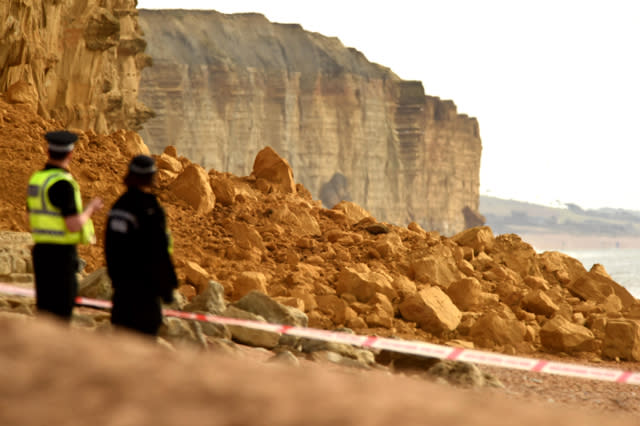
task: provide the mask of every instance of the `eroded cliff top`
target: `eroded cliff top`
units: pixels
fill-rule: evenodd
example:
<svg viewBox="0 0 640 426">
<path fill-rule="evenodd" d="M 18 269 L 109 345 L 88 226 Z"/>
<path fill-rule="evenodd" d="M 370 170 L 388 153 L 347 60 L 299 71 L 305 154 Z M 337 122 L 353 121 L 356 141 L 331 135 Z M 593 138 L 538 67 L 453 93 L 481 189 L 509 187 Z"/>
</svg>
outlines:
<svg viewBox="0 0 640 426">
<path fill-rule="evenodd" d="M 301 25 L 272 23 L 263 15 L 255 13 L 225 14 L 210 10 L 154 10 L 140 9 L 139 21 L 147 42 L 147 53 L 160 63 L 168 57 L 190 65 L 207 64 L 241 70 L 248 68 L 296 72 L 314 76 L 320 73 L 334 74 L 345 72 L 375 78 L 398 79 L 390 69 L 368 61 L 364 54 L 353 48 L 346 48 L 337 37 L 328 37 L 318 33 L 306 31 Z M 178 35 L 186 31 L 190 34 L 189 39 Z M 210 63 L 213 57 L 217 63 Z"/>
</svg>

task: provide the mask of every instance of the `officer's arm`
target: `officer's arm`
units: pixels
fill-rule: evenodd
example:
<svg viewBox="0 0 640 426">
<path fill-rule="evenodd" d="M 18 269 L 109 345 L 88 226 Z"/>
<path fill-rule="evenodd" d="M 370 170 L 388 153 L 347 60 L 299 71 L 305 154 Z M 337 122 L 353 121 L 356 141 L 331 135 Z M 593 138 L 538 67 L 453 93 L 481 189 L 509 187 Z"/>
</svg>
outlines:
<svg viewBox="0 0 640 426">
<path fill-rule="evenodd" d="M 166 219 L 164 211 L 159 205 L 156 204 L 155 213 L 150 219 L 150 224 L 149 247 L 152 252 L 152 258 L 155 259 L 152 277 L 153 282 L 157 283 L 159 294 L 165 303 L 170 303 L 173 299 L 173 289 L 178 287 L 178 282 L 172 260 L 168 250 L 168 239 L 166 225 Z"/>
<path fill-rule="evenodd" d="M 68 216 L 65 216 L 65 223 L 68 230 L 72 232 L 78 232 L 82 229 L 83 225 L 87 222 L 96 211 L 100 210 L 103 206 L 103 201 L 99 198 L 93 198 L 87 206 L 82 213 L 77 214 Z"/>
</svg>

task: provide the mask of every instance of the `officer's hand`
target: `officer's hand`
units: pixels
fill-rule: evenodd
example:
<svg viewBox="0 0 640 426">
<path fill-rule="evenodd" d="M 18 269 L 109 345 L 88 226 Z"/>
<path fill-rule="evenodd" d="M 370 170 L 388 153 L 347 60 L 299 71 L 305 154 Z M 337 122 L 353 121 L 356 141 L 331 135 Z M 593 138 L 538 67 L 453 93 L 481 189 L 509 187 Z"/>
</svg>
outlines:
<svg viewBox="0 0 640 426">
<path fill-rule="evenodd" d="M 96 197 L 92 199 L 87 207 L 87 210 L 89 210 L 91 215 L 92 213 L 99 210 L 104 206 L 103 200 L 100 197 Z"/>
</svg>

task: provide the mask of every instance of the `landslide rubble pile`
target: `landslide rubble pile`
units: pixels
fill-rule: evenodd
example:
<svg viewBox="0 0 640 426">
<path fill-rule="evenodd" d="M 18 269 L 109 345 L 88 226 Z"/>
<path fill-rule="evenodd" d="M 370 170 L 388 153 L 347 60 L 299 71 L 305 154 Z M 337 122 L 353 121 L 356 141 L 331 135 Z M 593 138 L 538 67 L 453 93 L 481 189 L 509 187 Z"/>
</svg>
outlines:
<svg viewBox="0 0 640 426">
<path fill-rule="evenodd" d="M 494 235 L 489 227 L 475 227 L 448 238 L 412 223 L 405 228 L 378 221 L 355 203 L 342 202 L 328 210 L 294 179 L 294 169 L 268 146 L 256 156 L 251 175 L 242 177 L 215 170 L 206 170 L 168 147 L 156 158 L 159 170 L 157 193 L 166 210 L 175 245 L 174 256 L 180 280 L 181 308 L 246 317 L 246 304 L 273 304 L 282 311 L 282 320 L 324 329 L 349 329 L 359 334 L 371 334 L 485 349 L 510 354 L 529 354 L 540 352 L 578 356 L 585 359 L 640 360 L 640 304 L 626 289 L 614 282 L 600 264 L 587 270 L 579 261 L 558 252 L 539 253 L 515 234 Z M 0 231 L 27 232 L 24 198 L 28 176 L 45 163 L 44 132 L 61 127 L 56 122 L 42 119 L 21 103 L 8 103 L 8 96 L 0 96 Z M 135 132 L 119 131 L 106 136 L 78 130 L 80 137 L 71 167 L 86 198 L 102 196 L 107 207 L 95 217 L 98 245 L 80 248 L 80 256 L 87 262 L 85 277 L 104 277 L 102 240 L 107 209 L 124 189 L 121 181 L 130 157 L 149 150 Z M 28 282 L 30 271 L 28 249 L 13 250 L 6 242 L 0 249 L 0 281 Z M 256 346 L 273 347 L 284 340 L 261 336 Z M 221 329 L 204 331 L 206 335 L 229 334 Z M 232 330 L 233 339 L 243 340 Z"/>
</svg>

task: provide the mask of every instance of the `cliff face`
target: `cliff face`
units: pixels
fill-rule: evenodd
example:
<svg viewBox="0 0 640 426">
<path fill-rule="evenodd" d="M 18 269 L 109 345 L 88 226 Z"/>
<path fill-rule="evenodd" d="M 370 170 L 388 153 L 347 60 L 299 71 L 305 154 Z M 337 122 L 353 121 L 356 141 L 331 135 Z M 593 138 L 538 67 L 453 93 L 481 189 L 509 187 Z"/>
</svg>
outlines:
<svg viewBox="0 0 640 426">
<path fill-rule="evenodd" d="M 139 30 L 137 20 L 136 0 L 7 0 L 0 2 L 0 92 L 5 92 L 17 83 L 24 87 L 41 117 L 57 119 L 65 126 L 106 133 L 119 129 L 138 129 L 153 113 L 137 100 L 141 69 L 151 64 L 150 57 L 144 54 L 146 44 Z"/>
<path fill-rule="evenodd" d="M 140 10 L 139 21 L 148 45 L 146 53 L 153 57 L 154 65 L 144 70 L 140 84 L 140 100 L 153 109 L 157 116 L 146 123 L 140 133 L 153 152 L 159 153 L 168 145 L 176 146 L 179 153 L 206 167 L 241 175 L 249 175 L 255 155 L 265 146 L 271 146 L 290 163 L 297 179 L 329 208 L 343 199 L 359 203 L 379 219 L 401 225 L 414 221 L 427 228 L 450 235 L 465 228 L 464 209 L 478 211 L 481 145 L 477 120 L 457 113 L 454 103 L 425 95 L 421 82 L 401 80 L 388 69 L 370 62 L 357 50 L 344 47 L 338 39 L 304 31 L 299 25 L 275 24 L 258 14 L 225 15 L 212 11 Z"/>
</svg>

